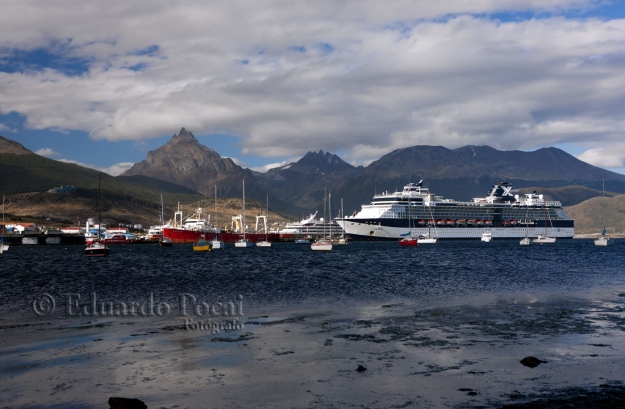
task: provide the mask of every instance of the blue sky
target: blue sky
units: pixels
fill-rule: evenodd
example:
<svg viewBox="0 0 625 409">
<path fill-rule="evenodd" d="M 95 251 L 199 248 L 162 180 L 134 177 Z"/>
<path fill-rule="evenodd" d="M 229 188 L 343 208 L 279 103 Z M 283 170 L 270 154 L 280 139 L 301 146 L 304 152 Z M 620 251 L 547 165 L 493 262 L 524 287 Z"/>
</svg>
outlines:
<svg viewBox="0 0 625 409">
<path fill-rule="evenodd" d="M 7 1 L 0 16 L 0 134 L 50 158 L 83 164 L 115 175 L 147 157 L 147 152 L 164 144 L 183 127 L 192 132 L 201 143 L 247 167 L 261 171 L 299 158 L 309 151 L 328 150 L 355 165 L 365 165 L 398 148 L 424 144 L 455 148 L 467 145 L 489 145 L 499 149 L 533 150 L 553 145 L 595 165 L 625 174 L 625 4 L 601 0 L 399 1 L 303 1 L 295 3 L 281 0 L 249 1 L 191 1 L 179 4 L 158 0 L 136 4 L 115 0 L 98 5 L 69 0 L 56 1 Z"/>
</svg>

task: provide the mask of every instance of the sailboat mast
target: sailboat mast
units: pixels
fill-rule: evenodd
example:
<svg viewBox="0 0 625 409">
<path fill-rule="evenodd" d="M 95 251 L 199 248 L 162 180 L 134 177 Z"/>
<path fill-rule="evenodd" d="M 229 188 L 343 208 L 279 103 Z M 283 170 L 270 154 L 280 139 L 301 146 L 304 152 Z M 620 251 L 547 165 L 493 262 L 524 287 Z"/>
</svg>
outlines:
<svg viewBox="0 0 625 409">
<path fill-rule="evenodd" d="M 216 229 L 217 227 L 217 185 L 215 185 L 215 221 L 214 223 Z"/>
<path fill-rule="evenodd" d="M 602 183 L 602 191 L 603 211 L 603 218 L 604 224 L 602 232 L 602 236 L 606 234 L 606 216 L 605 197 L 605 183 L 603 178 Z"/>
<path fill-rule="evenodd" d="M 326 206 L 327 194 L 327 190 L 328 189 L 324 188 L 324 212 L 323 219 L 324 217 L 323 228 L 323 234 L 325 240 L 325 235 L 326 217 Z"/>
<path fill-rule="evenodd" d="M 100 241 L 101 235 L 100 231 L 101 229 L 101 178 L 101 172 L 99 172 L 98 175 L 98 241 Z"/>
<path fill-rule="evenodd" d="M 161 209 L 160 222 L 161 228 L 164 224 L 164 212 L 163 197 L 161 192 Z"/>
<path fill-rule="evenodd" d="M 1 248 L 4 244 L 4 238 L 6 229 L 5 218 L 5 195 L 3 195 L 2 204 L 2 210 L 3 214 L 2 219 L 2 240 L 0 240 L 0 246 Z"/>
<path fill-rule="evenodd" d="M 328 203 L 329 211 L 328 216 L 329 216 L 330 238 L 332 241 L 333 233 L 333 229 L 334 227 L 332 223 L 332 208 L 331 199 L 331 195 L 329 192 L 328 197 Z"/>
<path fill-rule="evenodd" d="M 266 237 L 266 241 L 268 241 L 268 224 L 267 220 L 268 216 L 268 192 L 266 195 L 266 208 L 265 225 Z"/>
</svg>

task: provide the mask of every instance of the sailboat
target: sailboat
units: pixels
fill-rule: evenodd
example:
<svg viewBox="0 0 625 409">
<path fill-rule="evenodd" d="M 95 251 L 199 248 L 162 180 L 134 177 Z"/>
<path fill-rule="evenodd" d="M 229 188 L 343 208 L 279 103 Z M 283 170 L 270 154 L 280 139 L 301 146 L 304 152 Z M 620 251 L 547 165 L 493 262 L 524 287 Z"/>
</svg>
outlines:
<svg viewBox="0 0 625 409">
<path fill-rule="evenodd" d="M 431 232 L 432 223 L 428 222 L 428 233 L 424 235 L 419 236 L 418 240 L 417 241 L 418 244 L 435 244 L 437 241 L 437 237 L 432 237 Z M 433 220 L 434 218 L 432 213 L 431 206 L 427 206 L 430 213 L 430 220 Z M 434 229 L 436 234 L 438 237 L 436 225 L 434 225 Z"/>
<path fill-rule="evenodd" d="M 243 181 L 243 209 L 242 220 L 243 238 L 236 242 L 235 243 L 235 247 L 240 248 L 245 248 L 252 247 L 253 243 L 247 240 L 246 235 L 246 230 L 247 230 L 245 218 L 245 188 L 244 179 Z"/>
<path fill-rule="evenodd" d="M 336 244 L 343 245 L 347 244 L 347 238 L 346 238 L 344 230 L 343 229 L 341 235 Z M 344 219 L 344 218 L 343 199 L 341 197 L 341 218 Z"/>
<path fill-rule="evenodd" d="M 5 244 L 4 243 L 4 237 L 6 228 L 5 219 L 5 197 L 3 194 L 2 207 L 2 214 L 3 212 L 2 219 L 2 235 L 0 239 L 0 254 L 1 254 L 9 249 L 9 245 Z"/>
<path fill-rule="evenodd" d="M 218 238 L 218 234 L 216 232 L 214 238 L 211 242 L 212 248 L 215 249 L 225 249 L 225 244 L 224 242 L 219 240 Z M 217 185 L 215 185 L 215 219 L 214 223 L 216 230 L 217 228 Z"/>
<path fill-rule="evenodd" d="M 603 207 L 603 218 L 604 224 L 603 229 L 601 233 L 601 237 L 597 238 L 594 242 L 595 246 L 609 246 L 614 244 L 614 240 L 610 238 L 610 237 L 606 235 L 606 218 L 605 195 L 605 191 L 604 180 L 603 183 L 602 189 Z"/>
<path fill-rule="evenodd" d="M 408 210 L 409 232 L 404 234 L 402 234 L 403 238 L 399 241 L 400 246 L 405 247 L 416 246 L 417 244 L 417 239 L 412 237 L 411 220 L 412 222 L 411 209 L 411 192 L 409 192 L 408 205 Z"/>
<path fill-rule="evenodd" d="M 267 196 L 267 200 L 265 222 L 265 228 L 266 236 L 264 241 L 260 241 L 256 242 L 256 246 L 259 247 L 271 247 L 272 243 L 268 241 L 268 224 L 267 220 L 268 214 L 268 193 Z"/>
<path fill-rule="evenodd" d="M 109 252 L 109 248 L 105 244 L 101 243 L 101 236 L 100 232 L 101 228 L 101 173 L 98 173 L 98 238 L 86 246 L 85 255 L 88 257 L 104 257 L 108 256 Z"/>
<path fill-rule="evenodd" d="M 323 236 L 311 244 L 311 249 L 317 251 L 331 251 L 333 246 L 332 241 L 325 239 L 325 229 L 326 223 L 325 219 L 326 213 L 326 191 L 324 188 L 324 211 L 323 232 Z"/>
<path fill-rule="evenodd" d="M 159 241 L 160 248 L 161 247 L 171 247 L 173 246 L 173 242 L 170 238 L 162 236 Z M 161 193 L 161 208 L 160 225 L 161 231 L 164 224 L 164 211 L 163 198 Z"/>
<path fill-rule="evenodd" d="M 523 246 L 528 246 L 532 243 L 531 242 L 528 236 L 529 234 L 529 219 L 528 221 L 529 213 L 529 205 L 528 205 L 525 219 L 526 227 L 526 236 L 520 241 L 520 245 Z"/>
<path fill-rule="evenodd" d="M 545 232 L 544 236 L 539 234 L 537 238 L 533 239 L 533 243 L 540 244 L 553 244 L 557 241 L 555 237 L 549 237 L 548 233 L 547 224 L 547 217 L 548 217 L 551 227 L 553 227 L 551 221 L 550 216 L 546 209 L 546 206 L 545 201 L 543 198 L 543 203 L 544 213 L 546 217 L 544 217 L 545 231 Z"/>
</svg>

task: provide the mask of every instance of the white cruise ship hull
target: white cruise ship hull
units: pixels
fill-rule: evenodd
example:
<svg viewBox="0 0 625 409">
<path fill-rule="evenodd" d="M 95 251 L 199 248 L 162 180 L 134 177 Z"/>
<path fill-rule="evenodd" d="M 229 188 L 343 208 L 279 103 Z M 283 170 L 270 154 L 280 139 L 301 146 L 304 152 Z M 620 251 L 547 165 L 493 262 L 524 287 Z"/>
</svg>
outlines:
<svg viewBox="0 0 625 409">
<path fill-rule="evenodd" d="M 490 231 L 493 239 L 520 239 L 527 236 L 533 238 L 537 237 L 540 235 L 545 235 L 545 227 L 530 227 L 529 229 L 525 227 L 437 227 L 436 232 L 436 237 L 440 239 L 481 239 L 483 233 Z M 350 220 L 343 220 L 339 219 L 337 222 L 351 238 L 358 240 L 398 240 L 404 236 L 408 229 L 402 228 L 368 224 Z M 550 237 L 563 238 L 573 238 L 574 232 L 574 227 L 547 228 L 547 235 Z M 410 229 L 410 233 L 414 237 L 431 233 L 432 229 L 425 228 L 414 228 Z"/>
</svg>

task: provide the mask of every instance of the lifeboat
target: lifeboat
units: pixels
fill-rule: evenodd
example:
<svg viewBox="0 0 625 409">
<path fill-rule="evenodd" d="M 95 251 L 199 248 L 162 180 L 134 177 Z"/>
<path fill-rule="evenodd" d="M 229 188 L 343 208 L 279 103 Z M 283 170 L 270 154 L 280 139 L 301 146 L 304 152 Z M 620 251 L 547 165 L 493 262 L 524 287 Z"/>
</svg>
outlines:
<svg viewBox="0 0 625 409">
<path fill-rule="evenodd" d="M 424 220 L 418 220 L 417 223 L 419 225 L 425 225 L 426 221 Z"/>
<path fill-rule="evenodd" d="M 484 221 L 482 220 L 477 220 L 476 225 L 478 226 L 482 226 L 484 225 Z"/>
<path fill-rule="evenodd" d="M 472 219 L 471 219 L 467 221 L 467 225 L 472 226 L 476 224 L 476 220 Z"/>
<path fill-rule="evenodd" d="M 446 221 L 446 225 L 450 226 L 454 226 L 455 224 L 455 220 L 449 219 Z"/>
<path fill-rule="evenodd" d="M 493 224 L 492 220 L 486 220 L 485 223 L 486 226 L 493 226 Z"/>
<path fill-rule="evenodd" d="M 438 220 L 437 220 L 436 224 L 439 226 L 444 226 L 445 224 L 445 220 L 440 219 Z"/>
<path fill-rule="evenodd" d="M 464 219 L 459 219 L 456 221 L 456 225 L 461 226 L 467 225 L 466 224 L 466 220 Z"/>
</svg>

